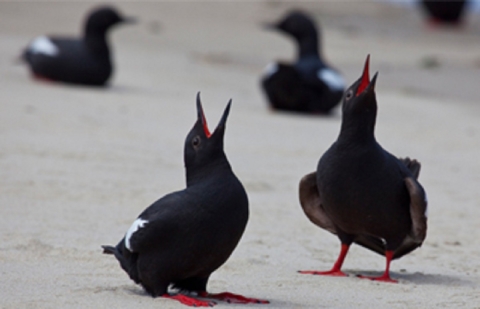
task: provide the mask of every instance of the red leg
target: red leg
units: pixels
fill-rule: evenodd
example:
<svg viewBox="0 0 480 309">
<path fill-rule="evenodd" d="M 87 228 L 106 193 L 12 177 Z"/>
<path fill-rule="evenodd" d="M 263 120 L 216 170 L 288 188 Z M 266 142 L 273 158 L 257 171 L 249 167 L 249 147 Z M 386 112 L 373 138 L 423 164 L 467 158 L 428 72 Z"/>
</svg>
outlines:
<svg viewBox="0 0 480 309">
<path fill-rule="evenodd" d="M 246 304 L 250 303 L 263 304 L 268 304 L 269 302 L 270 301 L 251 298 L 244 297 L 244 296 L 227 292 L 213 294 L 205 291 L 199 293 L 199 296 L 203 298 L 208 298 L 223 301 L 225 301 L 229 303 Z"/>
<path fill-rule="evenodd" d="M 358 275 L 359 278 L 368 279 L 376 281 L 387 282 L 394 283 L 398 283 L 398 281 L 391 278 L 389 274 L 390 265 L 394 252 L 392 251 L 387 250 L 385 253 L 386 259 L 386 269 L 384 273 L 384 274 L 379 277 L 374 277 Z"/>
<path fill-rule="evenodd" d="M 345 258 L 349 249 L 349 245 L 345 244 L 342 244 L 340 253 L 336 261 L 331 270 L 327 271 L 299 271 L 299 273 L 304 274 L 320 275 L 341 276 L 347 276 L 344 272 L 340 271 Z"/>
<path fill-rule="evenodd" d="M 216 303 L 212 301 L 206 301 L 200 300 L 181 294 L 169 295 L 171 294 L 165 294 L 161 297 L 176 300 L 183 304 L 188 306 L 199 307 L 212 307 L 217 304 Z"/>
</svg>

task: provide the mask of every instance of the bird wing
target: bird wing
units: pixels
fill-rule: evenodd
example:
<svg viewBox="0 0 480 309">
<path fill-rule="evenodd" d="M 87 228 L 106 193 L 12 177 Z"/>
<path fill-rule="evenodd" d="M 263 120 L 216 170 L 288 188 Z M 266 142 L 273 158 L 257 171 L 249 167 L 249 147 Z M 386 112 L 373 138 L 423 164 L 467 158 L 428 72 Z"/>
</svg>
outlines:
<svg viewBox="0 0 480 309">
<path fill-rule="evenodd" d="M 300 203 L 306 215 L 313 223 L 322 228 L 329 231 L 334 234 L 337 234 L 335 226 L 325 212 L 321 204 L 321 198 L 319 194 L 317 186 L 316 173 L 314 172 L 304 176 L 300 181 L 299 190 Z M 367 235 L 357 235 L 354 240 L 355 243 L 382 255 L 385 255 L 385 246 L 380 238 Z"/>
<path fill-rule="evenodd" d="M 425 192 L 421 185 L 417 181 L 411 177 L 405 178 L 405 183 L 410 196 L 410 212 L 412 223 L 412 238 L 417 242 L 421 244 L 426 237 L 427 225 L 427 197 Z"/>
<path fill-rule="evenodd" d="M 412 225 L 411 231 L 405 238 L 400 247 L 395 250 L 393 259 L 397 259 L 406 254 L 421 246 L 426 236 L 427 226 L 427 200 L 425 191 L 422 187 L 412 176 L 404 178 L 404 181 L 410 197 L 410 213 Z"/>
<path fill-rule="evenodd" d="M 301 180 L 299 186 L 299 195 L 300 203 L 307 217 L 316 225 L 336 235 L 336 229 L 333 223 L 327 215 L 324 210 L 321 203 L 321 198 L 318 191 L 316 176 L 316 172 L 314 172 L 304 176 Z"/>
<path fill-rule="evenodd" d="M 131 252 L 139 252 L 154 245 L 157 246 L 162 242 L 169 241 L 177 232 L 179 228 L 178 223 L 182 218 L 185 213 L 180 209 L 183 204 L 183 197 L 181 192 L 174 192 L 163 197 L 147 208 L 133 223 L 125 235 L 124 243 L 126 248 Z"/>
<path fill-rule="evenodd" d="M 261 83 L 272 107 L 274 108 L 286 110 L 298 110 L 302 104 L 306 99 L 303 93 L 304 87 L 301 82 L 301 77 L 295 68 L 290 65 L 281 63 L 278 63 L 274 65 L 270 65 L 269 72 L 262 78 Z"/>
<path fill-rule="evenodd" d="M 317 71 L 316 77 L 330 88 L 331 91 L 343 91 L 345 88 L 345 82 L 343 78 L 339 73 L 334 70 L 327 67 L 325 67 L 318 70 Z"/>
<path fill-rule="evenodd" d="M 53 37 L 50 37 L 51 41 L 56 45 L 59 50 L 60 55 L 64 54 L 64 56 L 75 55 L 84 55 L 89 52 L 88 51 L 85 43 L 84 40 L 76 38 Z"/>
<path fill-rule="evenodd" d="M 427 200 L 425 191 L 417 181 L 421 169 L 421 165 L 417 160 L 406 157 L 395 160 L 397 162 L 401 172 L 404 176 L 404 181 L 408 192 L 410 196 L 410 213 L 412 225 L 412 229 L 400 246 L 395 250 L 393 259 L 397 259 L 419 247 L 422 243 L 426 236 L 427 224 Z M 354 242 L 379 254 L 384 255 L 385 253 L 385 245 L 381 239 L 379 238 L 367 235 L 359 235 L 355 238 Z"/>
<path fill-rule="evenodd" d="M 402 162 L 410 171 L 416 180 L 417 179 L 418 179 L 421 167 L 421 163 L 414 159 L 411 159 L 408 157 L 404 158 L 399 158 L 400 162 Z"/>
<path fill-rule="evenodd" d="M 404 181 L 410 197 L 410 212 L 412 224 L 411 238 L 413 242 L 421 245 L 426 236 L 427 224 L 427 210 L 428 204 L 426 192 L 417 180 L 419 176 L 421 165 L 418 160 L 407 158 L 403 159 L 399 159 L 408 169 L 412 175 L 405 174 Z"/>
<path fill-rule="evenodd" d="M 59 48 L 52 40 L 52 39 L 46 36 L 39 36 L 30 42 L 26 50 L 27 53 L 36 54 L 41 54 L 47 56 L 54 57 L 58 55 L 60 51 L 59 52 Z"/>
<path fill-rule="evenodd" d="M 314 58 L 307 59 L 300 59 L 295 65 L 295 67 L 298 71 L 302 78 L 304 83 L 312 88 L 322 92 L 329 90 L 333 92 L 339 91 L 343 93 L 346 86 L 345 80 L 339 72 L 318 59 Z"/>
</svg>

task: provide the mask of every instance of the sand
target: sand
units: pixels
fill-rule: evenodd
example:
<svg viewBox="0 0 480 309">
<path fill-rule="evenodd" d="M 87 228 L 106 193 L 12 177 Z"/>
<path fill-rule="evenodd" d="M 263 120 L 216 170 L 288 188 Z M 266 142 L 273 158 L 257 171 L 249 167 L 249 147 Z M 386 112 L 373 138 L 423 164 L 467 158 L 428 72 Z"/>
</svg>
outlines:
<svg viewBox="0 0 480 309">
<path fill-rule="evenodd" d="M 480 308 L 480 190 L 480 128 L 478 99 L 480 95 L 480 24 L 477 16 L 470 16 L 462 30 L 432 30 L 424 26 L 419 12 L 407 7 L 369 2 L 274 3 L 268 2 L 119 2 L 121 11 L 141 18 L 139 25 L 116 29 L 110 36 L 115 52 L 116 72 L 109 89 L 95 89 L 32 81 L 25 67 L 16 63 L 16 57 L 29 40 L 38 35 L 79 33 L 82 16 L 94 3 L 29 2 L 0 4 L 0 308 L 185 308 L 177 302 L 149 297 L 125 275 L 114 258 L 102 254 L 99 246 L 118 242 L 137 215 L 157 198 L 184 187 L 183 140 L 196 119 L 195 96 L 199 90 L 211 128 L 216 125 L 229 98 L 234 99 L 225 138 L 226 154 L 249 194 L 251 217 L 243 238 L 228 262 L 212 275 L 208 289 L 213 292 L 230 291 L 271 301 L 271 305 L 234 305 L 219 303 L 217 308 Z M 315 169 L 319 157 L 338 136 L 341 114 L 338 108 L 331 117 L 307 117 L 269 111 L 257 82 L 264 68 L 272 59 L 293 59 L 295 46 L 285 37 L 261 30 L 260 23 L 276 19 L 293 6 L 307 9 L 323 24 L 324 54 L 343 73 L 349 84 L 360 76 L 366 54 L 371 54 L 371 72 L 381 72 L 377 81 L 378 117 L 375 136 L 384 147 L 396 155 L 414 157 L 423 163 L 420 179 L 429 196 L 429 231 L 423 247 L 392 264 L 392 275 L 400 284 L 377 283 L 356 278 L 355 274 L 381 274 L 385 263 L 381 256 L 353 245 L 343 269 L 353 276 L 341 278 L 300 275 L 297 270 L 330 268 L 339 251 L 339 239 L 311 224 L 303 214 L 297 196 L 299 178 Z"/>
</svg>

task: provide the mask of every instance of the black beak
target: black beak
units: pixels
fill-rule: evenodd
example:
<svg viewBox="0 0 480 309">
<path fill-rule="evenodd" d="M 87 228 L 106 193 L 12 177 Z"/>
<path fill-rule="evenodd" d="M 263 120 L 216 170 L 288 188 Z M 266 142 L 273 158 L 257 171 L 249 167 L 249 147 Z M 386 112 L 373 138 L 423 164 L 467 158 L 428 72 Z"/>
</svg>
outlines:
<svg viewBox="0 0 480 309">
<path fill-rule="evenodd" d="M 123 17 L 121 22 L 125 24 L 134 24 L 138 23 L 138 19 L 135 17 Z"/>
<path fill-rule="evenodd" d="M 220 120 L 217 126 L 217 128 L 221 127 L 225 127 L 226 123 L 230 110 L 232 102 L 232 99 L 230 99 L 225 109 L 221 119 Z"/>
<path fill-rule="evenodd" d="M 278 29 L 278 25 L 276 23 L 268 22 L 264 22 L 266 23 L 262 23 L 261 26 L 264 30 L 276 30 Z"/>
<path fill-rule="evenodd" d="M 375 90 L 375 86 L 377 77 L 378 76 L 378 72 L 376 72 L 370 82 L 368 86 L 368 87 L 367 91 L 370 92 Z"/>
</svg>

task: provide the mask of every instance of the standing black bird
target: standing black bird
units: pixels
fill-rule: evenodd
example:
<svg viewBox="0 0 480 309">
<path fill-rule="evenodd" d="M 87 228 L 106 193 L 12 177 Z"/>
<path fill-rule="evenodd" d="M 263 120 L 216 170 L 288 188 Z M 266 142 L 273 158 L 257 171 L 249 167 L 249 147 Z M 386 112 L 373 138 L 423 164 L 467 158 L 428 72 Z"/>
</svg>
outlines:
<svg viewBox="0 0 480 309">
<path fill-rule="evenodd" d="M 133 18 L 122 17 L 113 7 L 101 7 L 96 9 L 89 14 L 85 24 L 84 34 L 82 38 L 71 38 L 42 36 L 38 37 L 31 42 L 24 51 L 22 57 L 29 65 L 32 73 L 36 78 L 75 84 L 80 84 L 94 86 L 104 86 L 112 74 L 113 66 L 111 59 L 111 52 L 107 40 L 107 32 L 113 26 L 122 23 L 129 23 L 134 22 Z"/>
<path fill-rule="evenodd" d="M 227 260 L 237 245 L 245 229 L 249 215 L 247 195 L 242 185 L 233 172 L 223 149 L 223 141 L 226 123 L 230 108 L 230 100 L 215 131 L 210 135 L 202 108 L 199 95 L 197 95 L 197 105 L 198 119 L 185 140 L 184 159 L 186 170 L 186 188 L 167 195 L 158 200 L 141 213 L 116 247 L 104 246 L 104 253 L 115 255 L 121 266 L 135 282 L 142 285 L 146 291 L 154 297 L 158 296 L 177 300 L 184 304 L 192 306 L 214 306 L 214 302 L 201 300 L 182 294 L 168 294 L 169 286 L 183 291 L 196 292 L 199 297 L 222 300 L 237 303 L 269 303 L 265 301 L 253 299 L 230 293 L 211 294 L 206 292 L 206 285 L 211 274 Z"/>
<path fill-rule="evenodd" d="M 391 282 L 397 282 L 389 277 L 389 268 L 391 260 L 402 256 L 421 246 L 426 236 L 427 224 L 426 210 L 427 204 L 425 191 L 417 180 L 420 170 L 420 164 L 416 160 L 398 159 L 380 146 L 374 136 L 377 108 L 376 98 L 374 90 L 377 74 L 369 81 L 369 58 L 368 56 L 362 76 L 347 90 L 342 105 L 343 115 L 340 133 L 337 140 L 320 159 L 316 173 L 309 174 L 302 178 L 299 189 L 300 202 L 305 213 L 312 222 L 338 236 L 341 242 L 341 252 L 332 269 L 326 272 L 306 271 L 300 273 L 312 274 L 344 276 L 341 267 L 350 245 L 353 242 L 386 256 L 386 270 L 382 276 L 369 279 Z"/>
<path fill-rule="evenodd" d="M 275 109 L 308 113 L 327 113 L 340 102 L 345 88 L 344 80 L 337 70 L 327 64 L 319 51 L 319 35 L 314 21 L 304 13 L 297 11 L 293 11 L 276 24 L 268 24 L 268 28 L 278 30 L 294 38 L 298 46 L 298 59 L 294 64 L 276 63 L 270 64 L 261 82 L 271 107 Z"/>
</svg>

